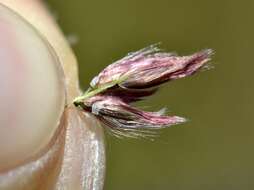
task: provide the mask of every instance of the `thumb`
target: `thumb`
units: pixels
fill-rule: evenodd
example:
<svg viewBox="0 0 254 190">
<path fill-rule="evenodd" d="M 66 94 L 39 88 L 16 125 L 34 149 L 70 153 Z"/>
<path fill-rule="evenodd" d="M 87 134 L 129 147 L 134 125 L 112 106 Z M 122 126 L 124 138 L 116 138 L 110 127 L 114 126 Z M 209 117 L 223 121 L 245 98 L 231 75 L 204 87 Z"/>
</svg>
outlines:
<svg viewBox="0 0 254 190">
<path fill-rule="evenodd" d="M 1 66 L 0 75 L 0 143 L 0 189 L 102 189 L 104 173 L 104 154 L 103 134 L 95 120 L 88 115 L 81 115 L 73 108 L 66 108 L 79 93 L 76 60 L 65 40 L 39 1 L 23 0 L 17 1 L 13 0 L 9 1 L 0 0 L 0 23 L 1 32 L 0 43 Z"/>
</svg>

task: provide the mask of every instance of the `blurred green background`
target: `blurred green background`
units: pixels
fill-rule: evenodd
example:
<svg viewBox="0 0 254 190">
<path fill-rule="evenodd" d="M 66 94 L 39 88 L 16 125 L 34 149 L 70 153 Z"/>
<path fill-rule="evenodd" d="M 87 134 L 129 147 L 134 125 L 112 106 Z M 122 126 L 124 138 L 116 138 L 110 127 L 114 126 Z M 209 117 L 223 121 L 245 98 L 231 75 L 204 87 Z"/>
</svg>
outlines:
<svg viewBox="0 0 254 190">
<path fill-rule="evenodd" d="M 76 35 L 79 39 L 77 44 L 73 47 L 79 62 L 81 83 L 83 88 L 87 87 L 91 78 L 107 65 L 122 57 L 127 53 L 157 42 L 162 42 L 162 48 L 168 51 L 175 51 L 182 55 L 188 54 L 204 48 L 213 48 L 216 52 L 213 61 L 214 69 L 200 73 L 192 77 L 176 81 L 163 86 L 161 92 L 140 105 L 146 106 L 150 109 L 155 110 L 165 106 L 173 113 L 191 119 L 188 123 L 163 130 L 160 137 L 153 141 L 127 139 L 119 140 L 107 134 L 107 168 L 105 190 L 163 190 L 167 189 L 180 190 L 210 190 L 218 189 L 243 190 L 254 189 L 254 155 L 253 151 L 254 141 L 254 118 L 253 114 L 254 104 L 254 79 L 253 75 L 254 65 L 253 61 L 254 41 L 254 0 L 237 1 L 231 0 L 184 0 L 158 0 L 154 1 L 142 0 L 119 0 L 95 1 L 82 0 L 64 1 L 48 0 L 49 5 L 66 35 Z"/>
</svg>

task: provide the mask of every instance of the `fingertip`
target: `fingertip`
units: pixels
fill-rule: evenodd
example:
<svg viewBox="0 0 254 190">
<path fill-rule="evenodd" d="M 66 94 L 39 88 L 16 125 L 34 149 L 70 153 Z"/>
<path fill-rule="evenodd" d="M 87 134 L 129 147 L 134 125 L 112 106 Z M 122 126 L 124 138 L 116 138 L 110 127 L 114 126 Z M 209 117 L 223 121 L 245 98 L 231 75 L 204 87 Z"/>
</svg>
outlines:
<svg viewBox="0 0 254 190">
<path fill-rule="evenodd" d="M 0 171 L 8 169 L 21 163 L 41 150 L 50 140 L 54 134 L 58 125 L 61 116 L 63 112 L 65 101 L 65 93 L 64 76 L 58 59 L 53 50 L 41 35 L 28 23 L 18 15 L 4 6 L 0 5 L 0 26 L 1 30 L 0 41 L 0 55 L 1 59 L 0 64 L 0 84 L 1 88 L 0 93 L 0 165 Z"/>
</svg>

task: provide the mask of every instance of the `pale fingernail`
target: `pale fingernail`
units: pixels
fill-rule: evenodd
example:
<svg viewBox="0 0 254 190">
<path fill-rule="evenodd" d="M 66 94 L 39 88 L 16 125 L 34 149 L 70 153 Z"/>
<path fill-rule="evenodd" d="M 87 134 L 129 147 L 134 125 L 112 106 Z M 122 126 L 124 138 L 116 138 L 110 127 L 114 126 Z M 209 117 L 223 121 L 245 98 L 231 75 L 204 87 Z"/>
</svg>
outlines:
<svg viewBox="0 0 254 190">
<path fill-rule="evenodd" d="M 1 33 L 0 38 L 0 126 L 0 172 L 13 167 L 22 163 L 33 156 L 49 143 L 56 130 L 58 123 L 63 112 L 65 101 L 65 95 L 64 76 L 59 62 L 51 47 L 41 35 L 31 26 L 19 16 L 4 6 L 0 6 L 0 29 Z"/>
</svg>

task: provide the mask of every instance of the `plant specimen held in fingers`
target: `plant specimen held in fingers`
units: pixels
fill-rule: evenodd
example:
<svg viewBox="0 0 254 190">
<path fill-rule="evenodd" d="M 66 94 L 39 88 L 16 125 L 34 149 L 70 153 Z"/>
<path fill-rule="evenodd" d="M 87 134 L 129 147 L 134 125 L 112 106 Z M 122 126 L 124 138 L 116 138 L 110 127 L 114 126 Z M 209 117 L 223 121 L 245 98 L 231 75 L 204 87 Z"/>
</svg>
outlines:
<svg viewBox="0 0 254 190">
<path fill-rule="evenodd" d="M 89 89 L 81 96 L 76 98 L 74 101 L 74 105 L 81 108 L 84 111 L 90 112 L 104 124 L 108 130 L 109 128 L 116 136 L 143 137 L 154 135 L 153 131 L 173 125 L 185 122 L 187 120 L 178 116 L 166 116 L 163 110 L 156 112 L 149 112 L 141 110 L 131 105 L 134 102 L 139 101 L 157 92 L 160 85 L 166 82 L 192 75 L 201 69 L 207 66 L 207 64 L 210 60 L 213 53 L 212 49 L 206 49 L 188 56 L 179 56 L 175 54 L 161 51 L 156 45 L 153 45 L 135 52 L 130 53 L 122 59 L 108 66 L 95 77 L 91 81 Z"/>
</svg>

